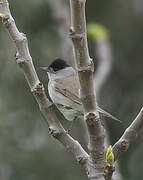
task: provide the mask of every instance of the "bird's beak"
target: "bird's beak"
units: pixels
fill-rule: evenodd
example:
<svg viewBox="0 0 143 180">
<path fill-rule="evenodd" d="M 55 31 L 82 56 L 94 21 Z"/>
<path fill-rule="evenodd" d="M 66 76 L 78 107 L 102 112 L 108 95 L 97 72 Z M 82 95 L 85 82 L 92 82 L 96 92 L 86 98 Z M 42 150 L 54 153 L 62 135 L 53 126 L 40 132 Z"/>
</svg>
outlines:
<svg viewBox="0 0 143 180">
<path fill-rule="evenodd" d="M 44 71 L 49 72 L 49 68 L 47 67 L 40 67 L 40 69 L 42 69 Z"/>
</svg>

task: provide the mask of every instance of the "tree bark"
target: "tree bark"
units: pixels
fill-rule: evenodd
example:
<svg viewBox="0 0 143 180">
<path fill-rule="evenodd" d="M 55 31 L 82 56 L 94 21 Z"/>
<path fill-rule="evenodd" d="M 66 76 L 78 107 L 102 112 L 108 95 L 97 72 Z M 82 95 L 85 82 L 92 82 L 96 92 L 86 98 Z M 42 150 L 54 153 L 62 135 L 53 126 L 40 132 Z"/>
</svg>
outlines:
<svg viewBox="0 0 143 180">
<path fill-rule="evenodd" d="M 98 111 L 97 110 L 96 96 L 95 93 L 93 77 L 93 71 L 94 67 L 93 62 L 89 56 L 87 40 L 86 24 L 85 11 L 85 0 L 70 0 L 71 15 L 71 19 L 70 36 L 73 43 L 73 48 L 74 48 L 76 64 L 79 78 L 80 82 L 80 95 L 84 109 L 84 118 L 87 125 L 89 137 L 89 143 L 88 147 L 90 154 L 91 160 L 92 160 L 95 167 L 96 173 L 94 178 L 92 174 L 89 176 L 93 177 L 88 179 L 104 179 L 105 158 L 104 139 L 105 134 L 104 129 L 101 123 Z"/>
</svg>

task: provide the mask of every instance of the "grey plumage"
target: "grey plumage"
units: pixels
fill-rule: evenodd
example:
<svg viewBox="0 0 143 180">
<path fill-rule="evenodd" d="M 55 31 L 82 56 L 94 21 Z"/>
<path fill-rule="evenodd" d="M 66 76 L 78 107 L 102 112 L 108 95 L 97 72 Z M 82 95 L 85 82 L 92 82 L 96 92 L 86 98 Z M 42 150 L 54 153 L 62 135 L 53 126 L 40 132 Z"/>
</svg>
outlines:
<svg viewBox="0 0 143 180">
<path fill-rule="evenodd" d="M 53 66 L 53 63 L 47 68 L 41 68 L 47 71 L 49 79 L 48 88 L 49 94 L 52 100 L 57 107 L 62 113 L 67 120 L 72 121 L 76 118 L 82 116 L 83 116 L 83 109 L 82 104 L 80 98 L 80 94 L 79 87 L 80 89 L 79 82 L 79 81 L 77 73 L 74 69 L 65 63 L 65 66 L 63 60 L 62 60 L 58 59 L 54 61 L 55 64 Z M 118 119 L 113 116 L 109 113 L 105 111 L 98 106 L 97 107 L 97 108 L 100 114 L 109 118 L 119 121 Z M 63 61 L 63 65 L 60 65 L 59 63 L 61 62 Z"/>
</svg>

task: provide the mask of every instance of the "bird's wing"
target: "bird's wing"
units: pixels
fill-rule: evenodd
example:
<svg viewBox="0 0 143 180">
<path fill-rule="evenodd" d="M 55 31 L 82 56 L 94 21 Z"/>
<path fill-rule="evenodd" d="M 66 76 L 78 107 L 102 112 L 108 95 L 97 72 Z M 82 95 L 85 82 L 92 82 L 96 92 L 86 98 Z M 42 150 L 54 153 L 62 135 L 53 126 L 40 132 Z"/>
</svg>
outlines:
<svg viewBox="0 0 143 180">
<path fill-rule="evenodd" d="M 77 75 L 76 73 L 71 76 L 67 77 L 66 77 L 62 79 L 57 79 L 55 84 L 54 86 L 56 90 L 57 91 L 62 94 L 73 102 L 80 105 L 82 104 L 79 96 L 79 80 Z"/>
<path fill-rule="evenodd" d="M 81 100 L 79 94 L 79 88 L 80 88 L 79 84 L 79 80 L 77 74 L 78 73 L 76 73 L 71 76 L 65 78 L 59 79 L 57 79 L 55 84 L 54 87 L 56 91 L 60 93 L 66 97 L 71 100 L 71 101 L 74 105 L 75 110 L 77 110 L 81 109 L 81 104 L 82 106 Z M 108 112 L 107 112 L 99 107 L 98 105 L 97 107 L 98 110 L 103 116 L 108 117 L 117 121 L 118 121 L 122 122 L 121 121 L 112 115 Z"/>
</svg>

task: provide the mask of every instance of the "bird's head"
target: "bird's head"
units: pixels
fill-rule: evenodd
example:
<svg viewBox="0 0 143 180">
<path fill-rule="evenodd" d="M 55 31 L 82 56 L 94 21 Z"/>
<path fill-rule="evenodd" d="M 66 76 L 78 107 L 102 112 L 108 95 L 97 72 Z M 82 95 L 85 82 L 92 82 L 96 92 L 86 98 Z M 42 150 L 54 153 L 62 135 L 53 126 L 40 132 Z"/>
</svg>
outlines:
<svg viewBox="0 0 143 180">
<path fill-rule="evenodd" d="M 47 67 L 40 67 L 40 68 L 48 73 L 55 73 L 68 67 L 71 67 L 66 63 L 67 62 L 59 58 L 57 59 L 56 59 Z"/>
</svg>

